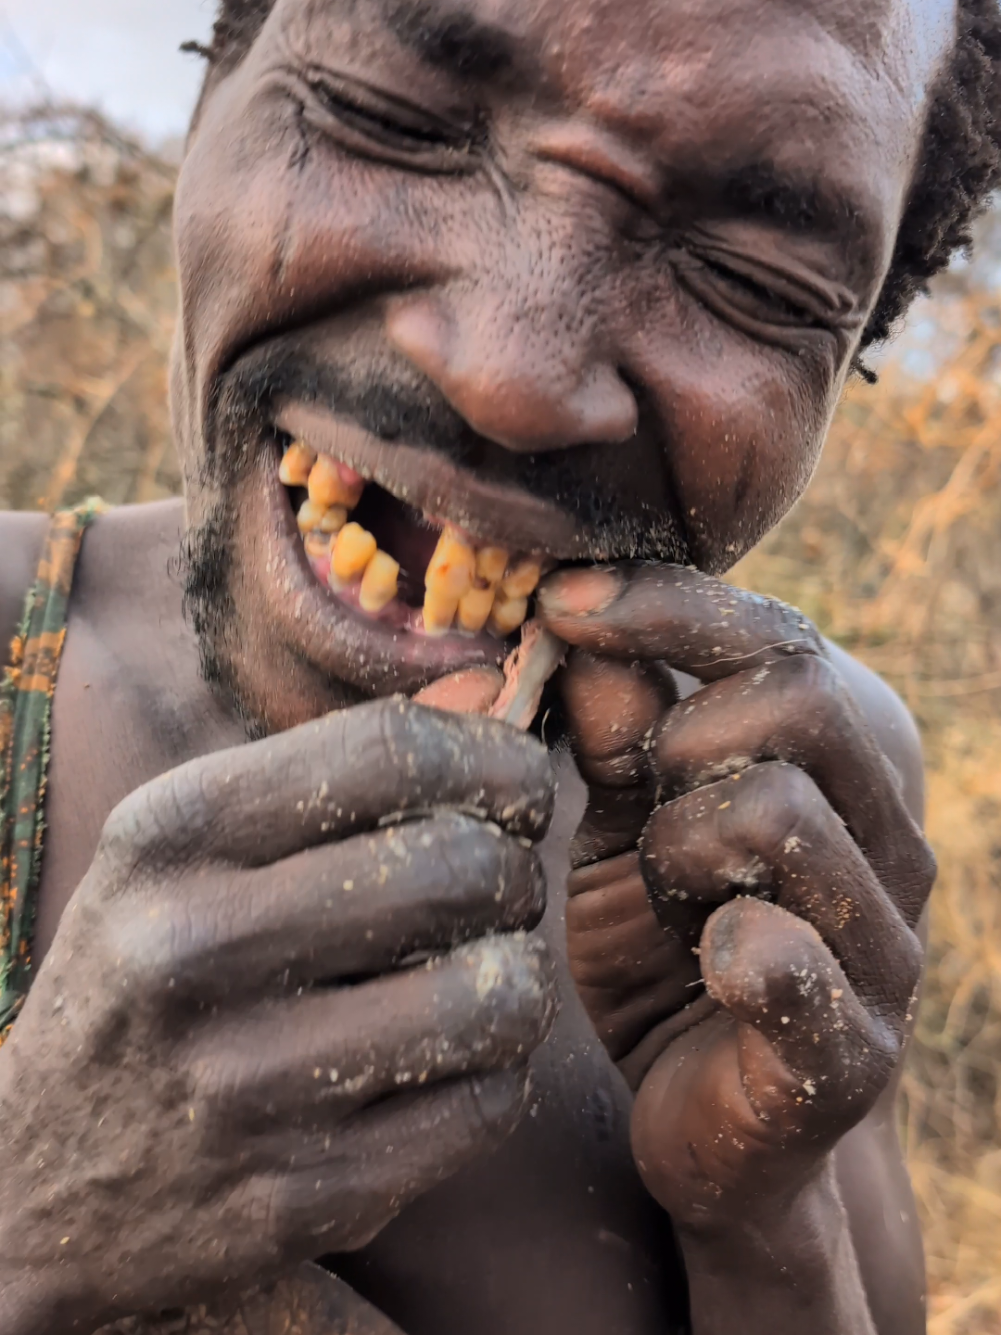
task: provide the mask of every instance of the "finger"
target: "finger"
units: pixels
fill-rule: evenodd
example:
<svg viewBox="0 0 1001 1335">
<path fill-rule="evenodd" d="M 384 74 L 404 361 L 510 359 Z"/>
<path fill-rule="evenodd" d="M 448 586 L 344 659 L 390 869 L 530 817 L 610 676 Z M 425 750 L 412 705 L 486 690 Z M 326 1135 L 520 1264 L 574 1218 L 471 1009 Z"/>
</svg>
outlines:
<svg viewBox="0 0 1001 1335">
<path fill-rule="evenodd" d="M 898 777 L 881 750 L 846 686 L 829 660 L 811 655 L 800 655 L 708 685 L 665 714 L 652 739 L 651 761 L 663 793 L 682 793 L 741 770 L 758 761 L 781 760 L 797 765 L 812 777 L 847 826 L 911 925 L 920 916 L 935 869 L 929 848 L 906 806 Z"/>
<path fill-rule="evenodd" d="M 100 851 L 152 869 L 162 862 L 172 866 L 180 853 L 194 863 L 225 859 L 252 866 L 267 864 L 309 846 L 372 828 L 397 816 L 413 816 L 438 807 L 455 807 L 492 820 L 527 838 L 541 838 L 552 815 L 554 784 L 547 753 L 538 741 L 490 719 L 460 716 L 393 698 L 339 711 L 264 740 L 200 758 L 163 775 L 130 796 L 110 815 Z"/>
<path fill-rule="evenodd" d="M 523 1068 L 455 1081 L 418 1092 L 401 1094 L 361 1113 L 338 1130 L 336 1136 L 314 1135 L 290 1151 L 287 1137 L 277 1138 L 269 1156 L 276 1166 L 263 1169 L 234 1192 L 227 1213 L 243 1221 L 260 1221 L 261 1231 L 273 1236 L 287 1261 L 359 1248 L 369 1241 L 407 1205 L 434 1186 L 499 1147 L 518 1123 L 528 1100 L 528 1077 Z"/>
<path fill-rule="evenodd" d="M 577 766 L 589 787 L 586 811 L 571 843 L 571 860 L 574 868 L 612 856 L 633 848 L 654 805 L 655 795 L 650 779 L 647 751 L 651 729 L 675 696 L 672 683 L 650 666 L 624 664 L 574 650 L 561 676 L 560 685 Z"/>
<path fill-rule="evenodd" d="M 811 779 L 795 766 L 768 762 L 669 802 L 655 812 L 643 837 L 641 865 L 658 918 L 691 945 L 706 912 L 738 894 L 767 896 L 811 924 L 828 944 L 863 999 L 876 1010 L 904 1011 L 922 967 L 920 946 L 844 826 Z"/>
<path fill-rule="evenodd" d="M 310 991 L 295 999 L 260 1003 L 248 1012 L 213 1025 L 184 1058 L 194 1083 L 196 1115 L 221 1135 L 261 1133 L 271 1126 L 332 1126 L 358 1108 L 398 1091 L 523 1063 L 547 1033 L 555 1012 L 548 956 L 541 942 L 533 938 L 495 937 L 463 947 L 427 964 L 351 987 Z"/>
<path fill-rule="evenodd" d="M 886 1084 L 900 1056 L 903 1030 L 897 1019 L 878 1016 L 856 996 L 847 977 L 814 928 L 779 906 L 740 898 L 717 910 L 708 922 L 700 944 L 703 970 L 709 993 L 741 1023 L 740 1064 L 743 1088 L 758 1117 L 808 1127 L 813 1123 L 838 1132 L 855 1123 L 870 1108 Z"/>
<path fill-rule="evenodd" d="M 632 788 L 602 788 L 592 785 L 588 791 L 587 805 L 580 824 L 570 842 L 571 865 L 577 869 L 635 848 L 655 804 L 655 792 L 648 786 Z"/>
<path fill-rule="evenodd" d="M 545 876 L 535 850 L 495 827 L 454 811 L 298 853 L 272 866 L 240 873 L 236 881 L 229 870 L 195 880 L 192 895 L 159 901 L 152 917 L 145 903 L 120 907 L 109 925 L 111 951 L 124 985 L 134 978 L 145 994 L 160 997 L 171 1010 L 194 999 L 205 1005 L 242 992 L 287 991 L 315 982 L 383 972 L 417 951 L 447 950 L 475 936 L 535 927 L 545 908 Z"/>
<path fill-rule="evenodd" d="M 463 714 L 475 714 L 486 715 L 504 687 L 504 676 L 498 669 L 489 667 L 466 669 L 439 679 L 420 690 L 413 698 L 415 703 Z"/>
<path fill-rule="evenodd" d="M 614 1061 L 621 1061 L 653 1026 L 690 1004 L 700 983 L 698 961 L 674 934 L 664 932 L 652 910 L 635 851 L 573 873 L 569 879 L 566 912 L 568 953 L 571 975 L 598 1034 Z"/>
<path fill-rule="evenodd" d="M 579 650 L 571 653 L 559 680 L 578 769 L 586 781 L 607 789 L 649 783 L 648 755 L 651 731 L 667 708 L 678 698 L 672 683 L 652 667 L 600 657 Z"/>
<path fill-rule="evenodd" d="M 748 668 L 763 666 L 793 654 L 824 654 L 823 639 L 801 612 L 783 603 L 741 590 L 689 568 L 652 563 L 587 570 L 561 569 L 541 584 L 536 598 L 540 617 L 561 638 L 592 653 L 629 659 L 660 660 L 707 683 Z"/>
</svg>

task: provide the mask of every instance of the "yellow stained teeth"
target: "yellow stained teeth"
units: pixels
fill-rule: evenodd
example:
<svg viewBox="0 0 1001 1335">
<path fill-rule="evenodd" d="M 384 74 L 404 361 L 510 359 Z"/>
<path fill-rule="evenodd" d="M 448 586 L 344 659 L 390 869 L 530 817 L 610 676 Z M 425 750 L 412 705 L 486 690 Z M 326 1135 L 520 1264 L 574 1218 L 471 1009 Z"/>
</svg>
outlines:
<svg viewBox="0 0 1001 1335">
<path fill-rule="evenodd" d="M 341 506 L 325 508 L 307 499 L 300 507 L 297 516 L 297 524 L 302 535 L 315 532 L 329 536 L 338 533 L 347 521 L 347 511 Z"/>
<path fill-rule="evenodd" d="M 330 535 L 334 535 L 340 532 L 347 522 L 348 512 L 345 507 L 336 504 L 325 511 L 318 526 L 319 532 Z"/>
<path fill-rule="evenodd" d="M 364 488 L 364 479 L 357 482 L 346 482 L 337 463 L 328 456 L 320 454 L 316 459 L 308 476 L 308 490 L 310 500 L 325 507 L 342 506 L 349 510 L 355 508 L 359 501 Z"/>
<path fill-rule="evenodd" d="M 305 534 L 319 528 L 326 512 L 324 508 L 307 499 L 300 507 L 297 516 L 297 524 L 301 533 Z"/>
<path fill-rule="evenodd" d="M 522 560 L 505 575 L 501 584 L 501 589 L 504 596 L 510 599 L 526 598 L 535 591 L 541 576 L 541 568 L 538 562 L 531 560 Z"/>
<path fill-rule="evenodd" d="M 494 634 L 505 636 L 522 624 L 527 614 L 527 599 L 538 583 L 541 571 L 538 561 L 522 560 L 509 570 L 509 552 L 504 548 L 488 546 L 475 551 L 454 529 L 446 528 L 442 533 L 425 574 L 424 628 L 430 634 L 443 634 L 455 623 L 463 632 L 478 633 L 488 623 Z"/>
<path fill-rule="evenodd" d="M 503 578 L 508 564 L 509 556 L 506 549 L 488 546 L 480 549 L 476 556 L 476 576 L 491 586 L 497 585 Z"/>
<path fill-rule="evenodd" d="M 459 599 L 472 587 L 476 568 L 476 553 L 453 530 L 445 529 L 442 534 L 426 571 L 425 584 L 427 590 L 435 592 L 444 601 L 450 598 L 457 605 Z"/>
<path fill-rule="evenodd" d="M 319 559 L 329 556 L 331 547 L 331 535 L 316 531 L 305 534 L 304 543 L 304 548 L 307 555 L 312 558 Z"/>
<path fill-rule="evenodd" d="M 338 582 L 343 584 L 362 574 L 377 551 L 377 544 L 374 536 L 355 522 L 348 522 L 338 534 L 333 548 L 329 581 L 332 585 Z"/>
<path fill-rule="evenodd" d="M 348 516 L 366 486 L 364 480 L 325 455 L 314 456 L 301 442 L 294 443 L 282 459 L 282 480 L 288 485 L 303 485 L 300 479 L 307 475 L 308 497 L 296 514 L 306 554 L 315 563 L 329 561 L 327 580 L 335 592 L 350 584 L 357 588 L 358 606 L 369 615 L 379 615 L 399 596 L 400 564 L 389 552 L 379 549 L 375 536 Z M 507 637 L 526 620 L 529 596 L 534 592 L 541 576 L 540 562 L 526 557 L 512 563 L 508 550 L 494 545 L 476 549 L 457 530 L 447 526 L 441 533 L 425 574 L 425 593 L 422 610 L 423 628 L 428 635 L 441 635 L 454 628 L 466 633 L 478 634 L 486 627 L 497 637 Z"/>
<path fill-rule="evenodd" d="M 442 634 L 449 630 L 457 612 L 459 599 L 434 588 L 427 588 L 423 606 L 423 619 L 425 631 L 429 634 Z"/>
<path fill-rule="evenodd" d="M 289 446 L 282 457 L 279 469 L 279 479 L 285 486 L 306 486 L 312 468 L 316 460 L 316 453 L 300 441 L 296 441 Z"/>
<path fill-rule="evenodd" d="M 525 620 L 527 613 L 527 597 L 506 598 L 502 593 L 495 599 L 489 621 L 489 628 L 497 635 L 502 637 L 506 636 L 519 627 Z"/>
<path fill-rule="evenodd" d="M 387 553 L 378 549 L 365 567 L 359 594 L 359 605 L 365 611 L 372 614 L 380 612 L 395 598 L 398 590 L 399 563 Z"/>
<path fill-rule="evenodd" d="M 471 588 L 459 599 L 457 617 L 459 627 L 468 632 L 477 633 L 483 628 L 487 621 L 494 603 L 495 591 L 491 588 Z"/>
</svg>

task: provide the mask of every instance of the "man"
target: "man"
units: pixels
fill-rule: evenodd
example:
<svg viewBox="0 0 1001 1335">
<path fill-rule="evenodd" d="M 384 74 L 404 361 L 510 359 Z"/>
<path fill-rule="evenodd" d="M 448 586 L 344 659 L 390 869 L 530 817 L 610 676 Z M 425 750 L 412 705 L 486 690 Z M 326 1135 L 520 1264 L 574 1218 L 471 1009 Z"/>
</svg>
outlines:
<svg viewBox="0 0 1001 1335">
<path fill-rule="evenodd" d="M 52 757 L 31 988 L 0 1054 L 0 1314 L 7 1335 L 94 1329 L 125 1316 L 214 1301 L 318 1257 L 408 1333 L 914 1332 L 924 1328 L 920 1245 L 891 1112 L 920 972 L 920 924 L 934 865 L 921 835 L 921 756 L 912 723 L 893 694 L 789 610 L 716 581 L 803 491 L 848 370 L 956 246 L 999 175 L 1001 22 L 993 0 L 815 3 L 562 0 L 226 0 L 179 182 L 175 222 L 182 298 L 171 393 L 187 501 L 101 515 L 81 547 L 52 722 Z M 425 595 L 443 541 L 456 542 L 486 591 L 490 551 L 552 569 L 536 593 L 536 614 L 572 648 L 557 687 L 576 770 L 512 727 L 409 702 L 428 682 L 469 670 L 489 696 L 506 641 L 433 620 Z M 41 517 L 4 516 L 0 629 L 11 638 L 46 535 Z M 362 587 L 376 546 L 385 558 L 377 598 Z M 185 532 L 183 592 L 173 558 Z"/>
</svg>

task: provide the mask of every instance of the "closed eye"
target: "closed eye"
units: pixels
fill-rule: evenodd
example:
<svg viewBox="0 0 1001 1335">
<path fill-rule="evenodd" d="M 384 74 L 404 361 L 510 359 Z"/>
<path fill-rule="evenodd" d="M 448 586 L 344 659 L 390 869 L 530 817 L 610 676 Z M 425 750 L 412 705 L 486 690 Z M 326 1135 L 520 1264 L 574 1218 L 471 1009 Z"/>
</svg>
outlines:
<svg viewBox="0 0 1001 1335">
<path fill-rule="evenodd" d="M 310 72 L 305 81 L 311 95 L 309 110 L 322 129 L 356 152 L 430 171 L 462 171 L 464 158 L 471 154 L 483 138 L 481 128 L 473 121 L 464 125 L 452 123 L 430 112 L 357 81 L 326 73 Z"/>
<path fill-rule="evenodd" d="M 722 263 L 718 259 L 702 254 L 697 257 L 697 267 L 701 272 L 701 281 L 696 277 L 696 282 L 705 294 L 707 282 L 714 285 L 718 299 L 731 302 L 738 309 L 749 317 L 792 327 L 822 327 L 822 323 L 806 305 L 797 303 L 787 295 L 757 280 L 747 272 L 742 272 Z M 683 279 L 691 280 L 696 275 L 694 267 L 684 269 Z"/>
<path fill-rule="evenodd" d="M 836 289 L 816 278 L 755 260 L 741 253 L 695 240 L 682 247 L 673 246 L 668 256 L 680 285 L 716 316 L 757 339 L 798 349 L 805 342 L 828 336 L 843 341 L 858 322 L 857 303 L 842 289 Z"/>
</svg>

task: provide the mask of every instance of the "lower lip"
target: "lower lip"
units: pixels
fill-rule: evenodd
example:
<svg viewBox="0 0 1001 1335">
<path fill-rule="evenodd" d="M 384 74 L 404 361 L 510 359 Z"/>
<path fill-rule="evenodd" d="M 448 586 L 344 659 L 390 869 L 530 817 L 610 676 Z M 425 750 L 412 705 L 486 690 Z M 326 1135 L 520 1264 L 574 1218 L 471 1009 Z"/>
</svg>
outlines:
<svg viewBox="0 0 1001 1335">
<path fill-rule="evenodd" d="M 398 603 L 377 617 L 363 612 L 357 607 L 357 591 L 350 586 L 339 593 L 328 588 L 305 553 L 287 491 L 278 479 L 272 452 L 263 449 L 260 478 L 271 522 L 264 525 L 266 537 L 265 564 L 274 594 L 282 593 L 273 608 L 275 618 L 311 661 L 324 672 L 367 693 L 377 694 L 395 690 L 410 692 L 432 680 L 467 667 L 502 664 L 508 647 L 505 642 L 485 634 L 473 635 L 452 631 L 434 637 L 413 628 L 416 611 Z M 284 571 L 286 588 L 280 591 L 275 575 Z"/>
</svg>

